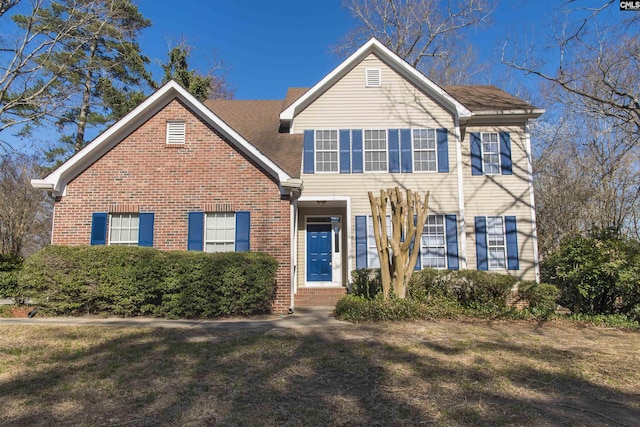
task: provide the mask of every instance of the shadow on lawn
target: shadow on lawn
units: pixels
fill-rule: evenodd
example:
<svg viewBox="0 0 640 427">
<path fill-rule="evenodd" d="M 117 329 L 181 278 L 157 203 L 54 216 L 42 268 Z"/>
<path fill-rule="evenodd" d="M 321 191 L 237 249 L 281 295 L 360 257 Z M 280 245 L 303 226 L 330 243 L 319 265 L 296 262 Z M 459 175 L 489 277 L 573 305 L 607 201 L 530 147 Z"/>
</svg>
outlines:
<svg viewBox="0 0 640 427">
<path fill-rule="evenodd" d="M 34 367 L 20 376 L 0 381 L 0 425 L 149 425 L 413 425 L 421 423 L 455 425 L 488 425 L 525 424 L 634 425 L 640 418 L 640 393 L 627 394 L 598 385 L 573 375 L 527 364 L 496 366 L 474 353 L 471 362 L 460 358 L 467 350 L 421 338 L 419 343 L 400 344 L 383 340 L 379 329 L 357 326 L 358 330 L 338 329 L 229 331 L 158 329 L 109 329 L 111 338 L 79 348 L 72 343 L 82 339 L 89 329 L 51 328 L 51 334 L 71 344 L 51 351 L 24 348 L 23 358 Z M 478 340 L 480 354 L 489 352 L 526 360 L 580 360 L 578 352 L 546 348 L 539 355 L 525 347 L 503 342 Z M 515 396 L 505 391 L 504 382 L 522 391 Z"/>
</svg>

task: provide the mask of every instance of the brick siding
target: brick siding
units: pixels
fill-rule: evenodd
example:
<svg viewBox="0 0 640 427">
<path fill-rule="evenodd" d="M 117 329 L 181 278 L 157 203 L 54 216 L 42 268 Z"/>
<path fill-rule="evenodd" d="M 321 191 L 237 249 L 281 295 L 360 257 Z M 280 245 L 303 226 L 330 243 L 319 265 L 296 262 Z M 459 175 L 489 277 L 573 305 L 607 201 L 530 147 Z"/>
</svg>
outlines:
<svg viewBox="0 0 640 427">
<path fill-rule="evenodd" d="M 164 250 L 187 250 L 188 212 L 214 210 L 250 211 L 251 215 L 250 246 L 252 251 L 261 251 L 274 256 L 279 264 L 277 276 L 277 294 L 274 308 L 276 312 L 285 312 L 290 305 L 290 201 L 280 195 L 277 182 L 262 168 L 227 141 L 178 100 L 173 100 L 68 184 L 65 195 L 55 202 L 52 244 L 58 245 L 90 245 L 92 212 L 151 212 L 155 214 L 153 247 Z M 166 120 L 184 120 L 186 125 L 186 144 L 167 146 L 166 141 Z"/>
</svg>

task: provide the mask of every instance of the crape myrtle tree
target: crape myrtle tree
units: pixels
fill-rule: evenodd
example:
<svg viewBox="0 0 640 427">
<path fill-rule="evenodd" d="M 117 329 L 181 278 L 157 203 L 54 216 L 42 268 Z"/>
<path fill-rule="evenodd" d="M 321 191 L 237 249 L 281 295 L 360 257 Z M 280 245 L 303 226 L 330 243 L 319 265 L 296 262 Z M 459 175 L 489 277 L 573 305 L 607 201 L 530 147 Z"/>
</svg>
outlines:
<svg viewBox="0 0 640 427">
<path fill-rule="evenodd" d="M 425 195 L 423 201 L 418 193 L 414 193 L 410 190 L 406 190 L 406 198 L 400 188 L 396 187 L 386 190 L 380 190 L 380 195 L 376 197 L 372 192 L 368 193 L 372 211 L 373 229 L 380 262 L 383 293 L 385 299 L 389 298 L 391 293 L 401 298 L 406 298 L 406 289 L 414 270 L 419 252 L 420 239 L 427 216 L 429 193 Z M 386 219 L 388 210 L 390 209 L 392 229 L 388 231 Z"/>
</svg>

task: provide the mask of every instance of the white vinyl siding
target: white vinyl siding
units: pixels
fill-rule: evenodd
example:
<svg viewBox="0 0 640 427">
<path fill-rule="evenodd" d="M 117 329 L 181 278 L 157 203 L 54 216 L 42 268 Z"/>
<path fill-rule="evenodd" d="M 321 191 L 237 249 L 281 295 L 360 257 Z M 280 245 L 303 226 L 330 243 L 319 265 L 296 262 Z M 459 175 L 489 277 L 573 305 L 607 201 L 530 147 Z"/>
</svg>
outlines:
<svg viewBox="0 0 640 427">
<path fill-rule="evenodd" d="M 339 159 L 338 144 L 338 134 L 337 130 L 317 130 L 315 133 L 315 168 L 316 172 L 338 172 L 338 163 Z"/>
<path fill-rule="evenodd" d="M 235 249 L 235 213 L 207 213 L 205 216 L 205 233 L 204 240 L 206 252 L 233 252 Z"/>
<path fill-rule="evenodd" d="M 422 171 L 437 172 L 437 158 L 436 135 L 435 129 L 413 129 L 413 147 L 414 171 Z"/>
<path fill-rule="evenodd" d="M 446 245 L 444 215 L 429 215 L 425 223 L 421 240 L 421 260 L 422 268 L 446 269 Z"/>
<path fill-rule="evenodd" d="M 173 120 L 167 122 L 166 144 L 185 144 L 185 133 L 186 129 L 185 125 L 185 121 Z"/>
<path fill-rule="evenodd" d="M 497 217 L 487 217 L 486 226 L 487 230 L 487 243 L 489 262 L 488 269 L 506 269 L 506 251 L 504 224 L 503 217 L 499 216 Z"/>
<path fill-rule="evenodd" d="M 365 172 L 385 172 L 388 170 L 387 155 L 387 130 L 364 130 L 364 168 Z"/>
<path fill-rule="evenodd" d="M 498 134 L 497 132 L 481 133 L 482 143 L 482 151 L 483 173 L 489 175 L 496 174 L 500 174 L 500 146 Z"/>
<path fill-rule="evenodd" d="M 109 245 L 138 246 L 139 228 L 139 218 L 138 214 L 126 213 L 128 214 L 110 214 L 109 241 Z"/>
</svg>

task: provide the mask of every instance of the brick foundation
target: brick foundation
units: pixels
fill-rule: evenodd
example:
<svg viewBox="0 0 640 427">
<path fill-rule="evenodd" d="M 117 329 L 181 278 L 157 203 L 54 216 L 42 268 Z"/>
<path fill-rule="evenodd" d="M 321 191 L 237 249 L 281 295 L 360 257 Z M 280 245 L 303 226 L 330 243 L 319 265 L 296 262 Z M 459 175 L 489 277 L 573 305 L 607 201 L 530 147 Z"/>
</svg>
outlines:
<svg viewBox="0 0 640 427">
<path fill-rule="evenodd" d="M 295 307 L 305 307 L 328 306 L 335 306 L 338 300 L 347 293 L 347 288 L 339 287 L 337 288 L 300 288 L 295 295 Z"/>
</svg>

